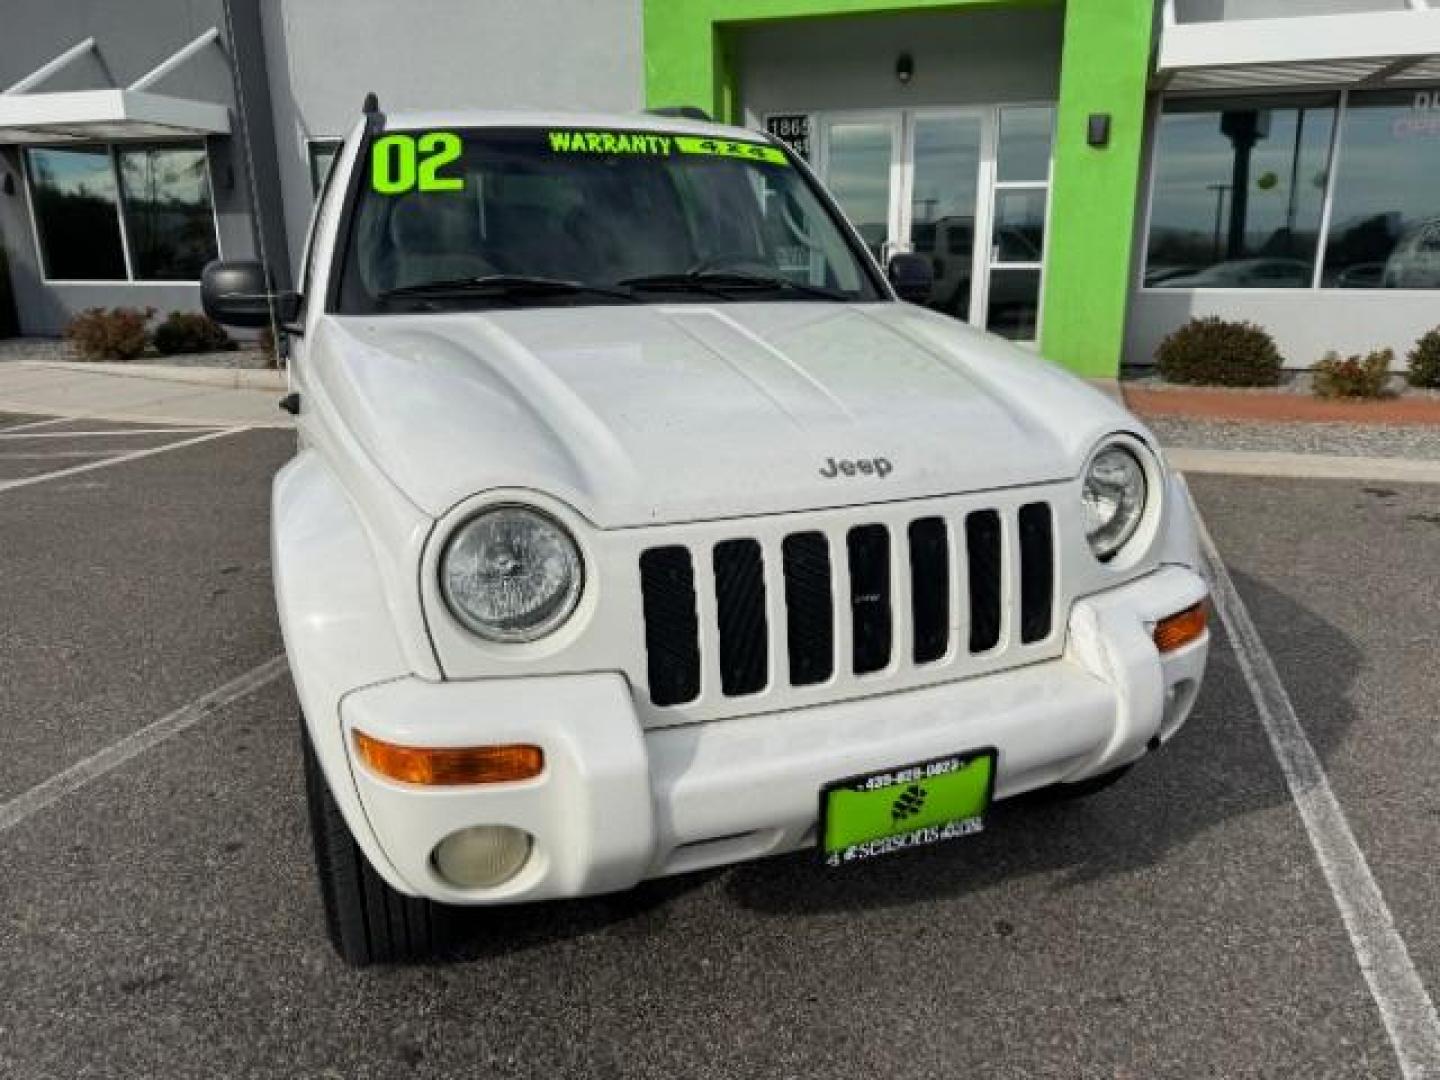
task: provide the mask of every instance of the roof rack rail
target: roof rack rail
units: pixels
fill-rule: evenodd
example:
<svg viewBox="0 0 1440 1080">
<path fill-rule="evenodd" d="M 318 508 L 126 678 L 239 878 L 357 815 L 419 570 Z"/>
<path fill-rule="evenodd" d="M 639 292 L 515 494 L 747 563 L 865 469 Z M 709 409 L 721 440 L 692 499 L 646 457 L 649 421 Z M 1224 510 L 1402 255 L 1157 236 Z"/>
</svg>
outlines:
<svg viewBox="0 0 1440 1080">
<path fill-rule="evenodd" d="M 649 114 L 657 116 L 683 118 L 705 122 L 712 122 L 712 117 L 702 108 L 692 105 L 678 105 L 652 108 L 645 111 Z"/>
</svg>

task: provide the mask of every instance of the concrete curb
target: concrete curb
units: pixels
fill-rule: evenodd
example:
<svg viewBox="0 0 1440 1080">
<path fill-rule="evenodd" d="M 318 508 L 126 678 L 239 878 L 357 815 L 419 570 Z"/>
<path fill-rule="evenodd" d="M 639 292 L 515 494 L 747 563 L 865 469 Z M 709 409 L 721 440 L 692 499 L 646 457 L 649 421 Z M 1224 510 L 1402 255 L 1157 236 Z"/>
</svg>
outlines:
<svg viewBox="0 0 1440 1080">
<path fill-rule="evenodd" d="M 195 366 L 185 367 L 150 364 L 48 361 L 18 361 L 19 366 L 139 379 L 234 389 L 282 390 L 287 387 L 286 372 L 275 370 Z"/>
<path fill-rule="evenodd" d="M 1164 454 L 1171 465 L 1182 472 L 1301 479 L 1359 480 L 1398 483 L 1440 483 L 1440 461 L 1430 460 L 1279 452 L 1231 451 L 1178 447 L 1167 447 Z"/>
</svg>

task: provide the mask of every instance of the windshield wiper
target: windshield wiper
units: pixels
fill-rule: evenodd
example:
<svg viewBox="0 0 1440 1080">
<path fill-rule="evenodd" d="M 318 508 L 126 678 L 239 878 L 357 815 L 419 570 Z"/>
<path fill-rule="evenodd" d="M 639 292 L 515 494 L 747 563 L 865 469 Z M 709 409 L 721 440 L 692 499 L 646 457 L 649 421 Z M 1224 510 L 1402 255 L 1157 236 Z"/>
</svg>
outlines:
<svg viewBox="0 0 1440 1080">
<path fill-rule="evenodd" d="M 438 298 L 474 296 L 484 298 L 504 299 L 513 297 L 576 294 L 594 294 L 632 302 L 639 302 L 631 290 L 550 277 L 509 274 L 494 274 L 474 277 L 436 280 L 383 290 L 377 297 L 383 301 L 401 298 Z"/>
<path fill-rule="evenodd" d="M 663 273 L 623 279 L 617 285 L 640 290 L 694 291 L 725 295 L 732 291 L 772 291 L 787 292 L 821 299 L 842 301 L 850 299 L 848 295 L 837 290 L 794 281 L 784 277 L 729 271 L 692 271 L 680 273 Z"/>
</svg>

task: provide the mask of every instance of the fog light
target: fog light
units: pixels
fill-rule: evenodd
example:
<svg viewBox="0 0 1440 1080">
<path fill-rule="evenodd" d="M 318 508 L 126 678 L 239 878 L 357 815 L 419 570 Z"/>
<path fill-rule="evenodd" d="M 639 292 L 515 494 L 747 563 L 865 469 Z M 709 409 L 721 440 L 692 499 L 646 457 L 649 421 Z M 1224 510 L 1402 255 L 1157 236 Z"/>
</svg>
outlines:
<svg viewBox="0 0 1440 1080">
<path fill-rule="evenodd" d="M 1158 651 L 1163 654 L 1176 650 L 1197 640 L 1205 633 L 1207 621 L 1207 605 L 1204 600 L 1189 608 L 1163 619 L 1156 625 L 1153 636 Z"/>
<path fill-rule="evenodd" d="M 464 888 L 485 888 L 497 886 L 513 878 L 527 862 L 532 846 L 532 837 L 525 831 L 507 826 L 477 826 L 460 830 L 449 835 L 436 846 L 432 856 L 436 869 L 451 884 Z"/>
</svg>

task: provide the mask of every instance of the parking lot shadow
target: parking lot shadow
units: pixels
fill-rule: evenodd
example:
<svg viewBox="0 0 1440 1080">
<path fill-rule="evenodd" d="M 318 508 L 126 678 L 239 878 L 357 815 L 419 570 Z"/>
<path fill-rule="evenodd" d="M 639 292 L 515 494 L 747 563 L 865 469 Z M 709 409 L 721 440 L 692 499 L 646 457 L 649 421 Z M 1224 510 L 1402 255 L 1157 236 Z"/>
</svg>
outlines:
<svg viewBox="0 0 1440 1080">
<path fill-rule="evenodd" d="M 609 933 L 621 941 L 650 935 L 664 926 L 670 902 L 703 886 L 723 871 L 715 870 L 647 881 L 628 891 L 596 897 L 487 908 L 449 908 L 445 913 L 447 920 L 443 932 L 446 947 L 429 963 L 444 964 L 459 961 L 488 960 L 598 933 Z"/>
<path fill-rule="evenodd" d="M 982 891 L 1019 876 L 1060 874 L 1055 888 L 1062 889 L 1161 862 L 1171 850 L 1234 819 L 1289 801 L 1289 795 L 1233 651 L 1216 619 L 1205 688 L 1187 726 L 1167 746 L 1142 761 L 1118 785 L 1085 799 L 1057 802 L 1023 797 L 996 804 L 983 835 L 834 870 L 823 867 L 814 851 L 745 865 L 732 871 L 725 885 L 736 902 L 756 911 L 785 915 L 892 907 Z M 1325 660 L 1306 672 L 1308 700 L 1329 702 L 1326 711 L 1300 718 L 1322 762 L 1343 742 L 1357 715 L 1348 696 L 1363 655 L 1354 642 L 1296 599 L 1232 569 L 1237 587 L 1253 611 L 1265 610 L 1265 623 L 1305 642 L 1308 654 Z"/>
</svg>

